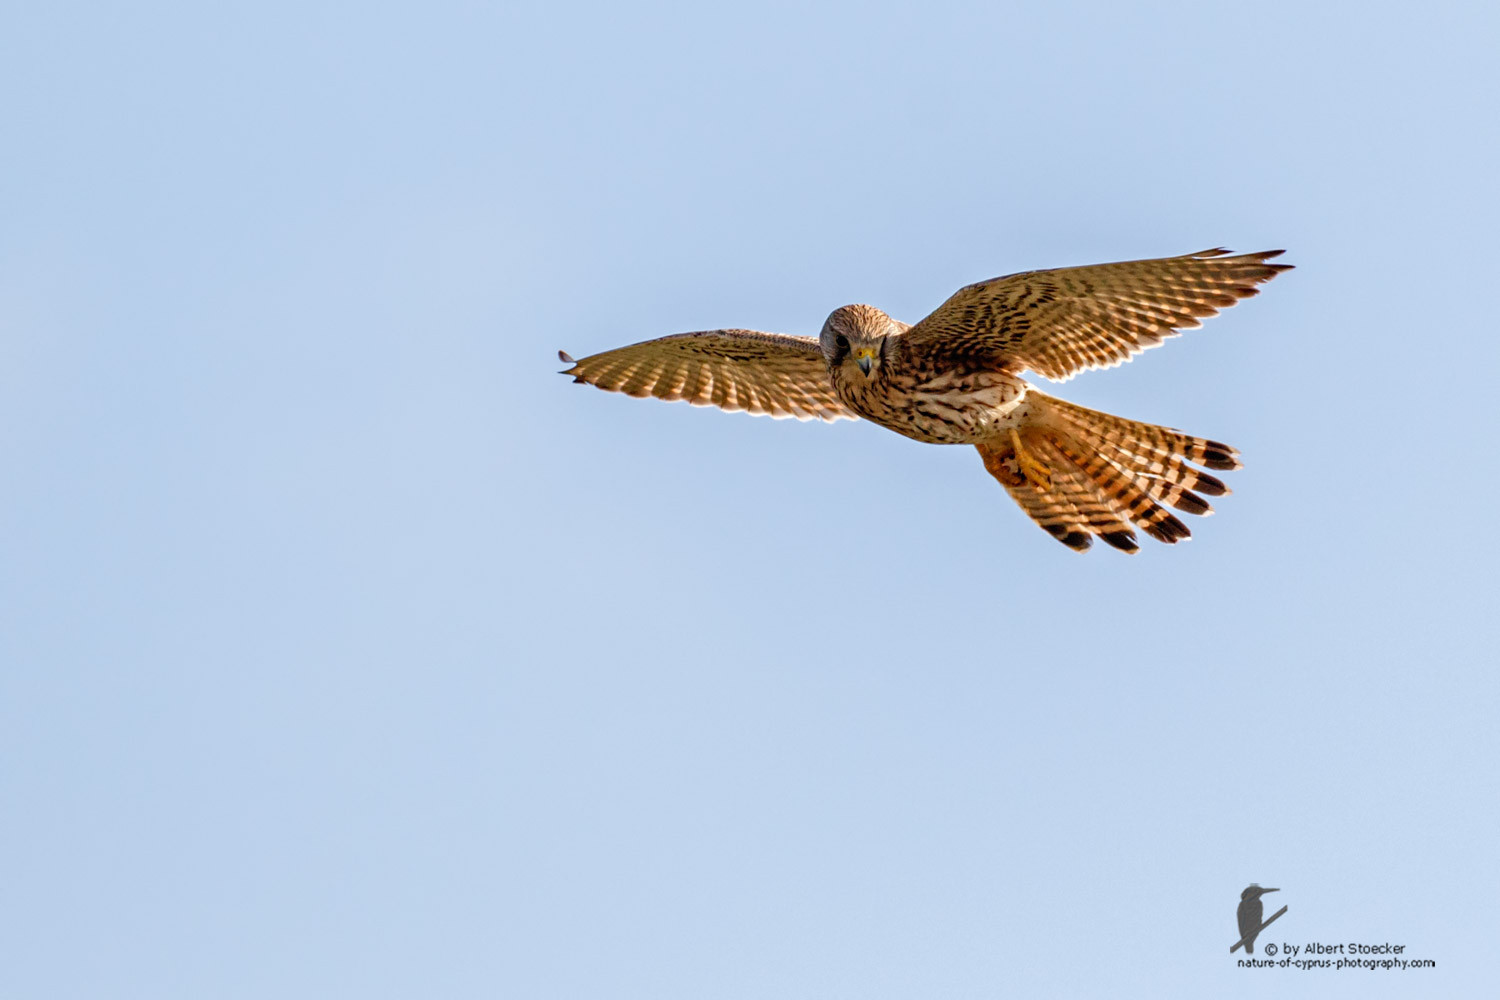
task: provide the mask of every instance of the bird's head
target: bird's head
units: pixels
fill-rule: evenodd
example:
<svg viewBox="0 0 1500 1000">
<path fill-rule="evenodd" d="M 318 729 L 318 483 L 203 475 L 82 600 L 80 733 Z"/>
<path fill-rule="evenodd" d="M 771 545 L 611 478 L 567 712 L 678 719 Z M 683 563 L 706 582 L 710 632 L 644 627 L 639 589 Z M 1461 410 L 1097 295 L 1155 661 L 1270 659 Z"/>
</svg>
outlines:
<svg viewBox="0 0 1500 1000">
<path fill-rule="evenodd" d="M 820 335 L 821 350 L 831 369 L 837 370 L 844 365 L 856 366 L 865 378 L 874 378 L 883 362 L 888 338 L 905 331 L 905 325 L 898 323 L 882 311 L 868 305 L 847 305 L 836 310 L 827 318 Z"/>
<path fill-rule="evenodd" d="M 1266 893 L 1280 891 L 1276 888 L 1263 888 L 1255 884 L 1251 884 L 1242 893 L 1242 901 L 1257 898 Z"/>
</svg>

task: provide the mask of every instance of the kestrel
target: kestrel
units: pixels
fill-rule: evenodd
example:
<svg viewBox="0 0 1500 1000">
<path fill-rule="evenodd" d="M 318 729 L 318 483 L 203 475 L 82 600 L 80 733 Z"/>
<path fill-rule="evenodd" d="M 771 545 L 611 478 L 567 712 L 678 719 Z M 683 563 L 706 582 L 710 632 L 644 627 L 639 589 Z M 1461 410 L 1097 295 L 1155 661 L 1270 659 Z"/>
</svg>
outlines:
<svg viewBox="0 0 1500 1000">
<path fill-rule="evenodd" d="M 974 445 L 986 469 L 1037 524 L 1075 551 L 1087 550 L 1095 537 L 1128 553 L 1139 549 L 1132 525 L 1166 544 L 1190 537 L 1188 527 L 1166 508 L 1203 516 L 1213 511 L 1202 497 L 1228 494 L 1221 480 L 1192 466 L 1225 471 L 1240 468 L 1239 453 L 1229 445 L 1085 408 L 1041 392 L 1019 376 L 1029 369 L 1058 382 L 1087 369 L 1112 367 L 1258 292 L 1257 286 L 1291 266 L 1268 262 L 1283 250 L 1236 255 L 1220 248 L 1175 257 L 1019 273 L 965 286 L 916 325 L 907 325 L 868 305 L 841 306 L 828 317 L 818 339 L 735 329 L 678 334 L 611 350 L 576 361 L 559 350 L 576 381 L 613 391 L 803 420 L 866 419 L 920 442 Z"/>
</svg>

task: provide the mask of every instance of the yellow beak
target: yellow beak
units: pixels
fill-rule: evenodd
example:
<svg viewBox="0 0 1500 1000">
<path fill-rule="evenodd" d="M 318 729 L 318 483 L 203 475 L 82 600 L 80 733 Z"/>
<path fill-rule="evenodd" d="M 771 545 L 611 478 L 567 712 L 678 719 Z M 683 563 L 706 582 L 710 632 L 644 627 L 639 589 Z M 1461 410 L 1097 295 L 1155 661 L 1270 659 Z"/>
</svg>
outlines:
<svg viewBox="0 0 1500 1000">
<path fill-rule="evenodd" d="M 868 377 L 874 364 L 875 352 L 873 347 L 864 347 L 854 352 L 853 357 L 863 373 Z"/>
</svg>

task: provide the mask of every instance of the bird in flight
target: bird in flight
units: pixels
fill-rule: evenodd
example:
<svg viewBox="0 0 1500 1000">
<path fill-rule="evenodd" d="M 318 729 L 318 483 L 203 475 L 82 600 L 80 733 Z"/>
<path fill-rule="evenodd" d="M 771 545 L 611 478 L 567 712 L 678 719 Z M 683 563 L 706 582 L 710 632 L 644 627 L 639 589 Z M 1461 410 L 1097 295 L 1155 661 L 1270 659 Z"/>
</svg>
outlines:
<svg viewBox="0 0 1500 1000">
<path fill-rule="evenodd" d="M 576 360 L 559 350 L 574 381 L 628 394 L 804 420 L 865 419 L 924 443 L 973 445 L 988 471 L 1035 522 L 1066 546 L 1084 552 L 1096 538 L 1122 551 L 1137 551 L 1136 528 L 1166 544 L 1190 537 L 1187 526 L 1167 508 L 1199 516 L 1213 512 L 1204 497 L 1229 493 L 1222 481 L 1200 469 L 1240 469 L 1239 453 L 1229 445 L 1078 406 L 1042 392 L 1020 377 L 1027 369 L 1059 382 L 1087 369 L 1114 367 L 1258 291 L 1257 286 L 1291 266 L 1271 262 L 1282 250 L 1235 255 L 1221 248 L 1173 257 L 1019 273 L 965 286 L 915 326 L 904 323 L 869 305 L 845 305 L 829 315 L 818 339 L 737 329 L 686 333 L 649 340 Z"/>
</svg>

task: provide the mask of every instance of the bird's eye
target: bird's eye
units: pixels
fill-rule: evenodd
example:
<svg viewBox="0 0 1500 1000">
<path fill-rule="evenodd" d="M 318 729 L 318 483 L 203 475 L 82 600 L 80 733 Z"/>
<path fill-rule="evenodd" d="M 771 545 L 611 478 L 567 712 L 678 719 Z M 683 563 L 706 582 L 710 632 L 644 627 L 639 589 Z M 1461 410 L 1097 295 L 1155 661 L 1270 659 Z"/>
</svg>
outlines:
<svg viewBox="0 0 1500 1000">
<path fill-rule="evenodd" d="M 838 350 L 843 351 L 847 351 L 850 345 L 848 339 L 843 335 L 837 335 L 835 339 L 835 343 Z"/>
</svg>

